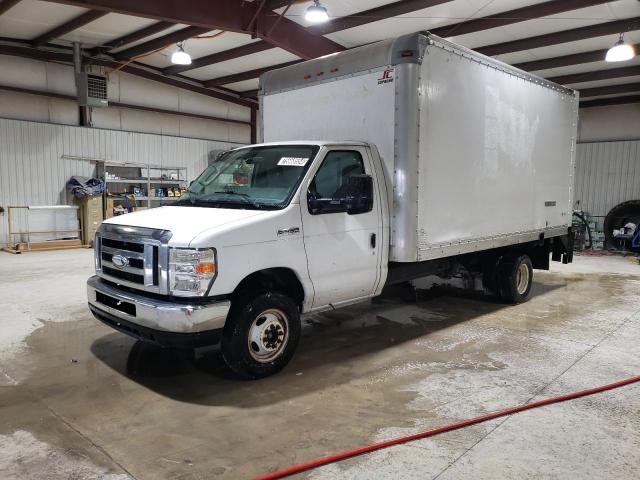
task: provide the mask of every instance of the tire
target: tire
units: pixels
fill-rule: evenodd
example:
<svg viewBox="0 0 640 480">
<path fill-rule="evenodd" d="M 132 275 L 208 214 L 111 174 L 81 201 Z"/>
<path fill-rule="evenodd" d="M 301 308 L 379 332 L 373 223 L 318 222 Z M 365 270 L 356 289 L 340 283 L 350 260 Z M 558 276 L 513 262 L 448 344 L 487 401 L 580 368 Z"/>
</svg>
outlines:
<svg viewBox="0 0 640 480">
<path fill-rule="evenodd" d="M 531 261 L 528 255 L 524 254 L 514 254 L 505 256 L 500 262 L 498 268 L 498 286 L 500 298 L 507 303 L 514 304 L 523 303 L 529 299 L 531 292 L 533 276 L 533 270 Z"/>
<path fill-rule="evenodd" d="M 300 316 L 297 304 L 286 295 L 278 292 L 268 292 L 238 299 L 233 305 L 225 326 L 221 342 L 221 349 L 224 361 L 235 374 L 246 379 L 256 379 L 266 377 L 278 372 L 287 365 L 294 353 L 300 337 Z"/>
</svg>

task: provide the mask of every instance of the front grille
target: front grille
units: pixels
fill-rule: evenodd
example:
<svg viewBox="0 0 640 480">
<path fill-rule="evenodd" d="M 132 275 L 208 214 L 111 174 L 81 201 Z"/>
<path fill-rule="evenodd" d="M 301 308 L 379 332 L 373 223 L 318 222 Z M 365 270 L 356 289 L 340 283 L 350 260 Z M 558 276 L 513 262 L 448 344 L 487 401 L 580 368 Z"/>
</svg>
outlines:
<svg viewBox="0 0 640 480">
<path fill-rule="evenodd" d="M 113 225 L 103 224 L 96 238 L 96 265 L 98 275 L 107 280 L 123 286 L 152 293 L 167 294 L 167 286 L 168 240 L 170 233 L 166 231 L 132 227 L 122 227 Z"/>
<path fill-rule="evenodd" d="M 103 272 L 108 275 L 117 278 L 123 279 L 127 281 L 144 285 L 144 275 L 136 274 L 111 268 L 109 267 L 103 266 Z"/>
</svg>

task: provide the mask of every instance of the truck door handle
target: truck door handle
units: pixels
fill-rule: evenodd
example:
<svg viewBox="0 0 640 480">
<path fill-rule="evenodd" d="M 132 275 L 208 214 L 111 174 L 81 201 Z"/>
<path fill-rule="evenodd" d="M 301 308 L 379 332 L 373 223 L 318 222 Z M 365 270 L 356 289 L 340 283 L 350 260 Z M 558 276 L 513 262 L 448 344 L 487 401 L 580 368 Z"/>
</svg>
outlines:
<svg viewBox="0 0 640 480">
<path fill-rule="evenodd" d="M 376 246 L 376 234 L 374 233 L 373 232 L 370 236 L 370 242 L 371 248 L 375 248 Z"/>
</svg>

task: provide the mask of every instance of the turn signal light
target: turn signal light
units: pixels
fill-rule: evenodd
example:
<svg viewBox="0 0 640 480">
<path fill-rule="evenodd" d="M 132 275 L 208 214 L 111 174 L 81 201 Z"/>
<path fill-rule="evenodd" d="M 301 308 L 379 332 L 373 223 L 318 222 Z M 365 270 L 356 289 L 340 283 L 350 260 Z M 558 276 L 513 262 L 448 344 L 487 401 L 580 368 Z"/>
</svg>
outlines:
<svg viewBox="0 0 640 480">
<path fill-rule="evenodd" d="M 211 263 L 199 263 L 195 265 L 195 269 L 196 273 L 215 273 L 215 264 Z"/>
</svg>

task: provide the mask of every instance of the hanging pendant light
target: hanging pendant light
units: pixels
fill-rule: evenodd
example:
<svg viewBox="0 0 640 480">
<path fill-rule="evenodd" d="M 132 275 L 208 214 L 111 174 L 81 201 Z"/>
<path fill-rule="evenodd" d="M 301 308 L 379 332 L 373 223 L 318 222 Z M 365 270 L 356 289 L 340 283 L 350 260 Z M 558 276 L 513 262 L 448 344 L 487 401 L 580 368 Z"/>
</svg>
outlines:
<svg viewBox="0 0 640 480">
<path fill-rule="evenodd" d="M 606 62 L 619 62 L 631 60 L 635 57 L 635 52 L 633 46 L 625 43 L 623 37 L 625 33 L 621 33 L 618 42 L 607 51 L 605 59 Z"/>
<path fill-rule="evenodd" d="M 326 7 L 325 7 L 319 3 L 319 0 L 314 0 L 312 5 L 307 8 L 305 14 L 305 20 L 314 23 L 319 23 L 326 22 L 329 18 Z"/>
<path fill-rule="evenodd" d="M 189 65 L 192 63 L 191 56 L 186 52 L 184 50 L 183 42 L 177 42 L 177 50 L 172 54 L 171 59 L 171 64 L 182 65 Z"/>
</svg>

